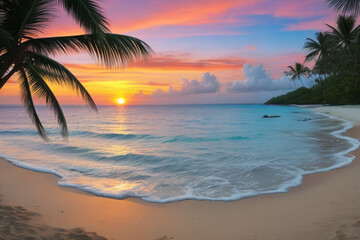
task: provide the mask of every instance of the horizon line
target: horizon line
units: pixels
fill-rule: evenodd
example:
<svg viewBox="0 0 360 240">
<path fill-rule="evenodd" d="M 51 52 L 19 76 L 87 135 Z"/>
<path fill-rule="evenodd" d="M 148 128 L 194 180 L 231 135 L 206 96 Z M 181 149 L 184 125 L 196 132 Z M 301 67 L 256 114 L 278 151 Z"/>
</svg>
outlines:
<svg viewBox="0 0 360 240">
<path fill-rule="evenodd" d="M 182 104 L 137 104 L 125 104 L 121 105 L 119 104 L 106 105 L 102 104 L 100 105 L 96 105 L 97 107 L 102 106 L 117 106 L 121 107 L 132 106 L 175 106 L 194 105 L 265 105 L 265 103 L 186 103 Z M 63 104 L 60 106 L 84 106 L 89 107 L 88 105 L 84 104 Z M 23 104 L 4 104 L 0 103 L 0 106 L 23 106 Z M 48 105 L 44 104 L 38 104 L 40 105 L 36 105 L 36 107 L 48 107 Z"/>
</svg>

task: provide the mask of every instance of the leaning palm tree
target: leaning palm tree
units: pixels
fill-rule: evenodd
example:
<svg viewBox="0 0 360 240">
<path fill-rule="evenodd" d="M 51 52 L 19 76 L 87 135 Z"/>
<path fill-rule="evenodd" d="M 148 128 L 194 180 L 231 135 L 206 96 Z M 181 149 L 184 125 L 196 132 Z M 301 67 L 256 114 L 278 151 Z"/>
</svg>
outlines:
<svg viewBox="0 0 360 240">
<path fill-rule="evenodd" d="M 325 24 L 332 30 L 329 32 L 327 32 L 333 43 L 338 46 L 344 47 L 345 49 L 349 49 L 351 45 L 353 45 L 357 40 L 359 36 L 360 30 L 360 26 L 356 26 L 356 21 L 355 17 L 351 16 L 342 16 L 340 15 L 337 20 L 337 26 L 336 28 L 328 24 Z"/>
<path fill-rule="evenodd" d="M 21 92 L 21 97 L 25 107 L 40 136 L 44 139 L 48 139 L 46 132 L 37 114 L 33 100 L 33 95 L 45 99 L 46 104 L 50 106 L 56 117 L 63 137 L 67 137 L 68 133 L 66 120 L 60 105 L 48 84 L 52 83 L 73 88 L 77 91 L 91 108 L 96 109 L 96 105 L 87 91 L 77 78 L 64 66 L 50 57 L 59 54 L 86 52 L 92 56 L 102 65 L 108 67 L 119 67 L 139 58 L 147 58 L 152 51 L 146 43 L 134 37 L 109 33 L 106 19 L 103 15 L 97 2 L 93 0 L 0 0 L 0 90 L 16 72 Z M 85 28 L 88 33 L 83 35 L 55 37 L 36 38 L 50 21 L 52 17 L 52 8 L 54 1 L 63 5 L 75 18 L 80 25 Z"/>
<path fill-rule="evenodd" d="M 304 49 L 308 50 L 309 52 L 306 57 L 305 62 L 310 61 L 314 59 L 317 61 L 321 60 L 323 57 L 327 57 L 331 52 L 332 48 L 332 44 L 329 40 L 329 35 L 325 33 L 319 32 L 317 33 L 316 34 L 316 40 L 310 39 L 312 38 L 307 38 L 304 47 Z"/>
<path fill-rule="evenodd" d="M 300 63 L 295 63 L 295 66 L 288 66 L 288 68 L 289 70 L 284 72 L 286 75 L 291 77 L 291 79 L 294 83 L 295 85 L 295 80 L 299 80 L 301 83 L 304 88 L 304 85 L 301 79 L 304 76 L 310 88 L 311 86 L 307 80 L 308 76 L 309 78 L 310 72 L 309 68 Z M 295 87 L 296 89 L 296 84 Z"/>
<path fill-rule="evenodd" d="M 328 3 L 330 7 L 331 7 L 337 11 L 338 11 L 344 14 L 357 15 L 359 15 L 360 11 L 360 0 L 327 0 Z"/>
</svg>

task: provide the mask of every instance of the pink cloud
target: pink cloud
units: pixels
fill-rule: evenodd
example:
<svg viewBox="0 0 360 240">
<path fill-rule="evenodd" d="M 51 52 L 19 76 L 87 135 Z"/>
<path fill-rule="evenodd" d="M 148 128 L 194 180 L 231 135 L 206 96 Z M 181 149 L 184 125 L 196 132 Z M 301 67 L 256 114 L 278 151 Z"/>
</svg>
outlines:
<svg viewBox="0 0 360 240">
<path fill-rule="evenodd" d="M 143 38 L 161 39 L 164 38 L 168 39 L 175 38 L 195 36 L 225 36 L 242 35 L 243 33 L 238 30 L 228 28 L 224 28 L 224 24 L 218 23 L 206 23 L 208 24 L 199 25 L 187 26 L 189 25 L 160 26 L 153 28 L 141 29 L 127 32 L 127 34 L 136 36 L 140 36 Z M 243 21 L 242 25 L 248 25 L 253 24 L 249 21 Z M 236 24 L 227 24 L 227 26 L 236 26 Z"/>
<path fill-rule="evenodd" d="M 247 26 L 255 24 L 248 16 L 255 15 L 269 15 L 279 18 L 283 18 L 304 19 L 304 22 L 290 26 L 286 29 L 292 30 L 301 29 L 312 29 L 314 28 L 307 18 L 316 17 L 327 17 L 331 12 L 326 4 L 323 0 L 310 0 L 296 1 L 280 0 L 276 1 L 270 0 L 225 0 L 221 1 L 215 0 L 203 0 L 193 1 L 187 0 L 171 1 L 155 0 L 151 1 L 147 0 L 140 0 L 135 2 L 108 0 L 103 3 L 104 11 L 110 22 L 112 31 L 118 33 L 127 33 L 138 31 L 151 30 L 152 36 L 158 35 L 159 36 L 213 35 L 219 33 L 232 35 L 234 32 L 226 28 L 232 27 Z M 59 35 L 78 34 L 83 32 L 75 23 L 68 14 L 58 7 L 56 13 L 58 17 L 47 33 L 49 35 Z M 201 28 L 190 28 L 195 26 L 201 26 Z M 179 28 L 172 30 L 173 25 Z M 320 25 L 320 20 L 317 20 L 317 24 Z M 145 33 L 148 36 L 150 32 Z M 143 32 L 140 33 L 142 37 Z"/>
<path fill-rule="evenodd" d="M 334 26 L 336 25 L 336 22 L 337 14 L 332 14 L 325 17 L 319 19 L 307 21 L 303 21 L 299 23 L 293 24 L 288 25 L 284 30 L 291 31 L 296 31 L 311 30 L 322 31 L 329 30 L 329 28 L 325 25 L 328 24 Z"/>
<path fill-rule="evenodd" d="M 227 57 L 212 58 L 194 59 L 191 54 L 178 52 L 170 53 L 160 53 L 155 55 L 146 62 L 142 62 L 132 63 L 125 68 L 129 70 L 136 69 L 140 69 L 144 70 L 165 72 L 190 71 L 228 71 L 229 73 L 236 72 L 246 64 L 251 64 L 255 65 L 259 64 L 263 64 L 266 69 L 271 69 L 272 73 L 276 78 L 280 78 L 288 65 L 290 65 L 296 62 L 303 62 L 305 58 L 305 53 L 292 53 L 273 56 L 268 56 L 252 58 L 227 56 Z M 66 66 L 71 70 L 91 73 L 91 71 L 102 72 L 110 75 L 116 73 L 103 68 L 100 68 L 94 64 L 75 64 L 67 63 Z M 88 79 L 92 79 L 95 77 L 90 74 Z M 250 46 L 248 47 L 252 48 L 255 46 Z M 149 83 L 149 85 L 156 83 Z M 226 80 L 226 77 L 222 78 Z"/>
<path fill-rule="evenodd" d="M 277 17 L 300 18 L 304 18 L 328 14 L 329 10 L 324 0 L 311 0 L 293 1 L 283 0 L 281 1 L 276 1 L 274 10 L 273 15 Z M 271 2 L 274 3 L 274 1 Z"/>
<path fill-rule="evenodd" d="M 141 84 L 143 85 L 154 86 L 169 86 L 169 84 L 167 83 L 162 83 L 150 81 L 146 83 Z"/>
<path fill-rule="evenodd" d="M 254 61 L 248 58 L 234 57 L 223 58 L 213 59 L 202 59 L 198 60 L 190 58 L 180 54 L 172 55 L 174 54 L 158 54 L 146 62 L 141 62 L 130 64 L 127 68 L 134 68 L 155 69 L 165 71 L 191 70 L 198 71 L 223 70 L 240 69 L 244 64 Z"/>
<path fill-rule="evenodd" d="M 160 26 L 182 25 L 189 26 L 200 25 L 212 23 L 233 23 L 235 20 L 227 15 L 228 11 L 234 8 L 245 7 L 261 2 L 261 0 L 248 1 L 238 0 L 224 0 L 220 2 L 216 0 L 202 0 L 194 1 L 185 0 L 181 1 L 156 1 L 145 17 L 134 19 L 125 27 L 121 26 L 121 31 L 132 31 L 141 29 L 152 28 Z"/>
<path fill-rule="evenodd" d="M 298 62 L 303 63 L 305 59 L 305 55 L 302 53 L 289 53 L 291 54 L 286 54 L 270 57 L 259 59 L 257 59 L 257 62 L 264 65 L 266 69 L 271 69 L 272 76 L 276 78 L 280 78 L 284 75 L 284 71 L 286 71 L 287 66 L 292 65 L 296 62 Z"/>
<path fill-rule="evenodd" d="M 248 50 L 257 50 L 257 46 L 250 46 L 250 45 L 245 48 Z"/>
</svg>

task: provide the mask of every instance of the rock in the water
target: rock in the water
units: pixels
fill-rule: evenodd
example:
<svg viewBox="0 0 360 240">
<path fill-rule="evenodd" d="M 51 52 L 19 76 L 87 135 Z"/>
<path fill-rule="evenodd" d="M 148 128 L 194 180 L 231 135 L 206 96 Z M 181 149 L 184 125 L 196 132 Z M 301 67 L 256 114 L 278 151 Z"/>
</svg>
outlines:
<svg viewBox="0 0 360 240">
<path fill-rule="evenodd" d="M 298 120 L 299 121 L 309 121 L 313 119 L 310 118 L 304 118 L 306 119 Z"/>
<path fill-rule="evenodd" d="M 262 118 L 278 118 L 281 117 L 276 115 L 272 116 L 264 115 Z"/>
</svg>

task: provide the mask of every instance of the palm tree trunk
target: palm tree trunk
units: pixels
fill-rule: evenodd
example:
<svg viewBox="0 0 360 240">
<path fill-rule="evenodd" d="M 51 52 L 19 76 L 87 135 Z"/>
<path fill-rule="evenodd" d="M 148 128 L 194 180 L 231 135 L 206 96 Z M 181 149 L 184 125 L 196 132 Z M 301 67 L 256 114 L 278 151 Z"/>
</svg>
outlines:
<svg viewBox="0 0 360 240">
<path fill-rule="evenodd" d="M 7 75 L 0 79 L 0 91 L 2 88 L 10 78 L 17 70 L 18 69 L 14 67 Z"/>
<path fill-rule="evenodd" d="M 9 63 L 9 61 L 6 61 L 2 63 L 0 67 L 0 78 L 3 78 L 6 73 L 10 68 L 12 64 L 13 63 Z"/>
<path fill-rule="evenodd" d="M 299 79 L 303 87 L 304 87 L 304 85 L 300 77 L 297 79 Z"/>
<path fill-rule="evenodd" d="M 309 86 L 310 89 L 311 87 L 311 86 L 307 78 L 305 78 Z"/>
</svg>

